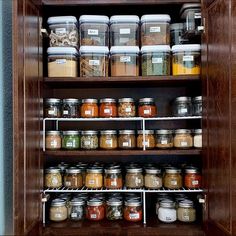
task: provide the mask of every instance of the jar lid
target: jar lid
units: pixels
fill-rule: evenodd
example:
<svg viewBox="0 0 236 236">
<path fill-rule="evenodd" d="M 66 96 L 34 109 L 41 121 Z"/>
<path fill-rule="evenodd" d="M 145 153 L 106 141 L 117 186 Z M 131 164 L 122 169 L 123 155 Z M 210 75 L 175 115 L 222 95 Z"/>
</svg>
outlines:
<svg viewBox="0 0 236 236">
<path fill-rule="evenodd" d="M 56 207 L 62 206 L 66 206 L 66 201 L 62 199 L 57 198 L 53 200 L 52 199 L 51 206 L 56 206 L 54 207 L 58 206 Z"/>
<path fill-rule="evenodd" d="M 109 22 L 109 17 L 108 17 L 104 15 L 81 15 L 79 19 L 79 23 L 81 24 L 84 23 L 103 23 L 108 24 Z"/>
<path fill-rule="evenodd" d="M 139 23 L 140 20 L 138 16 L 136 15 L 114 15 L 110 17 L 110 24 L 119 23 Z"/>
<path fill-rule="evenodd" d="M 191 130 L 189 129 L 176 129 L 175 132 L 175 134 L 191 134 Z"/>
<path fill-rule="evenodd" d="M 198 97 L 194 97 L 193 100 L 194 102 L 198 101 L 202 101 L 202 96 L 196 96 Z"/>
<path fill-rule="evenodd" d="M 200 44 L 185 44 L 181 45 L 174 45 L 172 48 L 172 52 L 174 53 L 179 52 L 183 52 L 188 51 L 186 52 L 196 51 L 200 51 L 201 49 L 201 48 Z"/>
<path fill-rule="evenodd" d="M 104 131 L 100 131 L 101 135 L 116 135 L 117 133 L 117 131 L 115 130 L 102 130 Z"/>
<path fill-rule="evenodd" d="M 162 52 L 170 52 L 171 50 L 170 46 L 168 45 L 155 45 L 151 46 L 143 46 L 141 49 L 141 53 L 144 54 L 142 53 L 147 53 L 151 52 L 149 53 Z"/>
<path fill-rule="evenodd" d="M 49 47 L 47 50 L 48 55 L 65 55 L 63 54 L 68 55 L 76 55 L 76 56 L 78 55 L 78 51 L 73 47 Z"/>
<path fill-rule="evenodd" d="M 80 206 L 85 205 L 85 201 L 81 198 L 74 198 L 70 201 L 70 205 L 73 206 Z"/>
<path fill-rule="evenodd" d="M 163 201 L 168 200 L 172 201 L 172 198 L 168 195 L 164 196 L 158 196 L 157 198 L 157 202 L 159 202 Z"/>
<path fill-rule="evenodd" d="M 160 207 L 169 208 L 174 208 L 175 207 L 175 203 L 173 201 L 169 200 L 162 200 L 164 201 L 160 201 Z"/>
<path fill-rule="evenodd" d="M 154 134 L 154 130 L 145 130 L 145 133 L 146 135 L 150 134 Z M 139 134 L 143 134 L 143 130 L 138 130 L 137 133 Z"/>
<path fill-rule="evenodd" d="M 160 130 L 156 130 L 155 133 L 158 135 L 162 135 L 173 134 L 173 130 L 161 129 Z"/>
<path fill-rule="evenodd" d="M 116 103 L 116 99 L 110 98 L 103 98 L 102 100 L 101 98 L 99 102 L 102 103 Z"/>
<path fill-rule="evenodd" d="M 69 130 L 67 131 L 63 131 L 63 135 L 78 135 L 81 133 L 79 131 Z"/>
<path fill-rule="evenodd" d="M 134 101 L 134 99 L 132 98 L 121 98 L 117 101 L 120 103 L 126 103 L 124 102 L 131 103 L 129 102 L 133 103 Z"/>
<path fill-rule="evenodd" d="M 65 99 L 63 99 L 63 103 L 69 103 L 78 104 L 79 103 L 79 99 L 69 98 Z"/>
<path fill-rule="evenodd" d="M 123 54 L 130 54 L 128 53 L 135 54 L 139 54 L 140 51 L 138 46 L 112 46 L 110 50 L 110 53 L 113 54 L 119 53 L 121 54 L 125 53 Z"/>
<path fill-rule="evenodd" d="M 96 99 L 89 98 L 85 99 L 82 99 L 82 103 L 98 103 L 98 100 Z"/>
<path fill-rule="evenodd" d="M 66 168 L 66 173 L 71 174 L 76 174 L 81 173 L 81 169 L 75 167 L 71 167 L 67 169 Z"/>
<path fill-rule="evenodd" d="M 103 172 L 103 169 L 102 168 L 98 168 L 90 167 L 91 168 L 87 168 L 86 172 L 87 170 L 87 173 L 90 173 L 99 174 Z"/>
<path fill-rule="evenodd" d="M 46 131 L 46 135 L 59 135 L 62 133 L 59 131 L 49 130 L 51 131 Z"/>
<path fill-rule="evenodd" d="M 143 15 L 141 18 L 141 23 L 150 22 L 155 22 L 156 20 L 157 24 L 159 22 L 170 22 L 171 20 L 170 15 L 164 14 L 146 14 L 148 15 Z"/>
<path fill-rule="evenodd" d="M 76 17 L 72 16 L 56 16 L 54 17 L 49 17 L 47 21 L 48 24 L 50 25 L 54 24 L 69 23 L 77 23 L 77 21 Z"/>
<path fill-rule="evenodd" d="M 165 171 L 166 173 L 173 174 L 181 173 L 181 170 L 173 167 L 171 168 L 166 168 Z"/>
<path fill-rule="evenodd" d="M 185 19 L 187 16 L 187 12 L 193 10 L 191 11 L 198 10 L 200 11 L 201 9 L 201 4 L 195 3 L 186 3 L 188 4 L 183 4 L 183 5 L 180 11 L 181 19 Z"/>
<path fill-rule="evenodd" d="M 125 134 L 132 134 L 130 135 L 135 134 L 135 130 L 119 130 L 119 133 L 120 135 Z"/>
<path fill-rule="evenodd" d="M 94 198 L 92 199 L 88 201 L 87 200 L 87 205 L 90 206 L 99 206 L 103 205 L 103 202 L 99 199 Z"/>
<path fill-rule="evenodd" d="M 126 172 L 129 173 L 142 173 L 142 168 L 140 168 L 130 167 L 126 169 Z"/>
<path fill-rule="evenodd" d="M 191 102 L 191 97 L 187 97 L 181 96 L 182 97 L 177 97 L 175 100 L 175 102 Z"/>
<path fill-rule="evenodd" d="M 175 23 L 170 25 L 170 30 L 183 30 L 184 28 L 184 23 Z"/>
<path fill-rule="evenodd" d="M 130 199 L 126 201 L 125 202 L 125 206 L 135 207 L 143 205 L 140 203 L 142 202 L 134 199 Z"/>
<path fill-rule="evenodd" d="M 44 100 L 46 104 L 56 103 L 59 104 L 61 103 L 61 99 L 53 98 L 48 98 Z"/>
<path fill-rule="evenodd" d="M 189 200 L 184 200 L 179 202 L 179 207 L 188 208 L 192 208 L 194 206 L 193 201 Z"/>
<path fill-rule="evenodd" d="M 117 168 L 112 169 L 108 168 L 110 169 L 105 169 L 105 173 L 108 174 L 117 174 L 121 173 L 121 169 L 115 169 Z"/>
<path fill-rule="evenodd" d="M 139 103 L 154 103 L 154 98 L 141 98 L 140 100 L 139 98 Z"/>
<path fill-rule="evenodd" d="M 146 168 L 145 171 L 147 174 L 160 174 L 161 172 L 161 170 L 156 168 Z"/>
<path fill-rule="evenodd" d="M 69 193 L 62 193 L 58 195 L 57 198 L 67 201 L 71 198 L 71 194 Z"/>
<path fill-rule="evenodd" d="M 87 131 L 82 131 L 81 134 L 84 135 L 97 135 L 98 133 L 98 131 L 92 130 L 85 130 Z"/>
<path fill-rule="evenodd" d="M 116 198 L 111 198 L 107 201 L 107 205 L 110 206 L 121 206 L 123 204 L 121 200 Z"/>
<path fill-rule="evenodd" d="M 108 54 L 109 52 L 109 51 L 108 47 L 102 46 L 81 46 L 79 51 L 81 55 L 82 54 L 91 53 Z"/>
<path fill-rule="evenodd" d="M 60 171 L 60 168 L 56 167 L 50 167 L 46 169 L 45 170 L 46 175 L 47 174 L 51 173 L 53 174 L 56 173 L 54 174 L 60 173 L 61 169 Z"/>
<path fill-rule="evenodd" d="M 194 134 L 202 134 L 202 129 L 195 129 L 194 132 Z"/>
<path fill-rule="evenodd" d="M 185 169 L 185 173 L 192 174 L 194 174 L 199 173 L 198 169 L 194 167 L 190 167 L 192 168 L 187 168 Z"/>
</svg>

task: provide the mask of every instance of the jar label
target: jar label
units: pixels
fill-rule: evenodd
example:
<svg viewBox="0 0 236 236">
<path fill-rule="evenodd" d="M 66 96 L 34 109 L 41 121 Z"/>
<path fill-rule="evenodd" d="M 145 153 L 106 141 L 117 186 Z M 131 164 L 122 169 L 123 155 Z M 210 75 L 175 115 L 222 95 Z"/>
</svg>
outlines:
<svg viewBox="0 0 236 236">
<path fill-rule="evenodd" d="M 117 186 L 117 182 L 115 181 L 111 181 L 111 186 Z"/>
<path fill-rule="evenodd" d="M 115 218 L 116 217 L 120 217 L 121 216 L 121 212 L 117 211 L 114 213 Z"/>
<path fill-rule="evenodd" d="M 188 109 L 186 108 L 181 108 L 180 110 L 180 114 L 185 113 L 189 112 L 188 111 Z"/>
<path fill-rule="evenodd" d="M 177 181 L 175 180 L 171 180 L 171 185 L 177 185 Z"/>
<path fill-rule="evenodd" d="M 194 56 L 189 55 L 185 55 L 184 57 L 183 55 L 183 61 L 194 61 Z"/>
<path fill-rule="evenodd" d="M 48 110 L 48 114 L 50 115 L 54 115 L 55 114 L 54 110 Z"/>
<path fill-rule="evenodd" d="M 197 180 L 193 180 L 192 183 L 192 185 L 198 185 L 199 183 L 199 181 Z"/>
<path fill-rule="evenodd" d="M 67 181 L 65 182 L 66 186 L 71 186 L 71 182 Z"/>
<path fill-rule="evenodd" d="M 159 64 L 163 63 L 163 59 L 161 58 L 152 58 L 152 64 Z"/>
<path fill-rule="evenodd" d="M 67 142 L 66 145 L 66 147 L 73 147 L 73 142 Z"/>
<path fill-rule="evenodd" d="M 90 146 L 91 145 L 91 141 L 89 140 L 85 140 L 84 143 L 85 146 Z"/>
<path fill-rule="evenodd" d="M 120 32 L 120 34 L 130 34 L 130 28 L 126 28 L 122 29 L 121 27 Z"/>
<path fill-rule="evenodd" d="M 131 61 L 131 57 L 129 56 L 121 56 L 120 58 L 120 62 L 124 62 L 122 63 L 126 62 L 130 62 Z"/>
<path fill-rule="evenodd" d="M 92 185 L 95 184 L 95 180 L 93 179 L 91 179 L 87 182 L 90 182 L 88 183 Z"/>
<path fill-rule="evenodd" d="M 129 146 L 129 142 L 123 142 L 122 146 L 124 147 L 128 147 Z"/>
<path fill-rule="evenodd" d="M 51 143 L 51 147 L 57 147 L 57 142 L 58 141 L 54 140 L 52 141 L 51 141 L 50 145 Z"/>
<path fill-rule="evenodd" d="M 153 183 L 154 186 L 159 186 L 160 184 L 158 180 L 154 180 Z"/>
<path fill-rule="evenodd" d="M 146 142 L 143 141 L 142 145 L 145 146 L 143 145 L 149 146 L 149 141 L 144 141 Z"/>
<path fill-rule="evenodd" d="M 69 111 L 68 110 L 64 110 L 63 113 L 64 115 L 68 115 L 69 113 Z"/>
<path fill-rule="evenodd" d="M 55 218 L 61 218 L 62 216 L 62 214 L 61 213 L 57 213 L 53 216 L 55 216 Z"/>
<path fill-rule="evenodd" d="M 139 219 L 139 213 L 130 213 L 129 215 L 130 219 Z"/>
<path fill-rule="evenodd" d="M 150 114 L 150 110 L 144 110 L 144 114 Z"/>
<path fill-rule="evenodd" d="M 66 59 L 57 59 L 56 62 L 58 64 L 65 64 L 66 63 Z"/>
<path fill-rule="evenodd" d="M 100 64 L 100 60 L 89 60 L 89 65 L 94 66 L 99 66 Z"/>
<path fill-rule="evenodd" d="M 136 186 L 137 185 L 141 184 L 141 179 L 140 178 L 136 178 L 135 181 Z"/>
<path fill-rule="evenodd" d="M 161 32 L 161 28 L 159 27 L 150 27 L 150 33 L 152 33 Z"/>
<path fill-rule="evenodd" d="M 112 139 L 108 139 L 104 142 L 108 145 L 112 145 Z"/>
<path fill-rule="evenodd" d="M 197 19 L 201 19 L 201 13 L 200 12 L 198 13 L 194 13 L 194 18 Z"/>
<path fill-rule="evenodd" d="M 98 35 L 98 31 L 99 33 L 98 29 L 88 29 L 88 35 Z"/>
<path fill-rule="evenodd" d="M 126 107 L 125 110 L 125 112 L 131 112 L 131 107 Z"/>
<path fill-rule="evenodd" d="M 165 220 L 166 218 L 166 221 L 173 221 L 172 217 L 168 216 L 166 216 Z"/>
<path fill-rule="evenodd" d="M 165 144 L 164 145 L 168 144 L 168 141 L 166 140 L 161 140 L 161 144 Z"/>
<path fill-rule="evenodd" d="M 56 28 L 55 31 L 56 34 L 65 34 L 66 32 L 66 28 Z"/>
<path fill-rule="evenodd" d="M 92 111 L 90 110 L 85 110 L 85 115 L 91 115 L 92 113 Z"/>
<path fill-rule="evenodd" d="M 90 217 L 92 219 L 96 219 L 97 217 L 97 215 L 95 214 L 91 214 Z"/>
<path fill-rule="evenodd" d="M 77 218 L 77 213 L 71 213 L 71 218 Z"/>
<path fill-rule="evenodd" d="M 183 215 L 183 219 L 187 221 L 189 221 L 189 216 L 187 215 Z"/>
<path fill-rule="evenodd" d="M 183 147 L 189 146 L 187 145 L 189 144 L 185 141 L 183 141 L 179 144 Z"/>
<path fill-rule="evenodd" d="M 53 177 L 55 178 L 52 178 L 52 185 L 57 185 L 59 182 L 57 177 Z"/>
<path fill-rule="evenodd" d="M 104 109 L 104 113 L 107 114 L 108 114 L 112 111 L 109 109 Z"/>
</svg>

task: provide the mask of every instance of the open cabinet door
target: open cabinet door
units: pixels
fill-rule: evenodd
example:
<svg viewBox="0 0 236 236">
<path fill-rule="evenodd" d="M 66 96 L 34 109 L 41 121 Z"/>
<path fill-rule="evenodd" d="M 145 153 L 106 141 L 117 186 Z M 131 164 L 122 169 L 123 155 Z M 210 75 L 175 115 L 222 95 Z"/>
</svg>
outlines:
<svg viewBox="0 0 236 236">
<path fill-rule="evenodd" d="M 14 235 L 40 235 L 39 228 L 39 223 L 41 220 L 41 208 L 40 189 L 42 189 L 42 173 L 40 165 L 40 145 L 41 113 L 41 105 L 40 86 L 42 78 L 42 54 L 40 30 L 40 1 L 26 0 L 14 0 L 13 3 L 13 89 L 13 127 L 14 143 L 13 150 L 14 154 L 13 159 L 14 172 L 13 176 L 14 196 L 13 208 L 14 226 Z"/>
</svg>

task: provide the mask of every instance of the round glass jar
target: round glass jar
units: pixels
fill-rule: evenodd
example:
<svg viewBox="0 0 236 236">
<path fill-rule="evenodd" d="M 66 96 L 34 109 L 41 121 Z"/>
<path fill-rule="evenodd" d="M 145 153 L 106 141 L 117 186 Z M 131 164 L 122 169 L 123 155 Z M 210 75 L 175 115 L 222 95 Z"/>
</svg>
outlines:
<svg viewBox="0 0 236 236">
<path fill-rule="evenodd" d="M 133 130 L 120 130 L 119 132 L 118 143 L 118 147 L 121 149 L 135 149 L 136 147 L 136 142 L 135 131 Z"/>
<path fill-rule="evenodd" d="M 49 118 L 57 118 L 61 117 L 61 99 L 53 98 L 48 98 L 44 100 L 44 117 Z"/>
<path fill-rule="evenodd" d="M 71 167 L 67 169 L 66 170 L 66 174 L 64 176 L 64 186 L 70 188 L 74 189 L 81 188 L 83 185 L 81 170 L 75 167 Z"/>
<path fill-rule="evenodd" d="M 104 219 L 105 215 L 105 209 L 104 205 L 102 201 L 98 199 L 92 199 L 88 201 L 87 200 L 86 217 L 88 220 L 97 221 Z"/>
<path fill-rule="evenodd" d="M 125 184 L 126 187 L 129 188 L 142 188 L 144 184 L 144 181 L 142 172 L 142 168 L 130 167 L 126 169 Z"/>
<path fill-rule="evenodd" d="M 188 200 L 184 200 L 184 201 L 179 202 L 179 206 L 177 210 L 177 217 L 179 221 L 184 222 L 188 222 L 190 223 L 196 221 L 196 208 L 195 210 L 193 202 Z"/>
<path fill-rule="evenodd" d="M 81 170 L 81 171 L 83 183 L 83 185 L 85 185 L 86 171 L 88 165 L 85 163 L 80 163 L 75 166 Z"/>
<path fill-rule="evenodd" d="M 98 148 L 98 132 L 93 130 L 89 130 L 85 131 L 82 131 L 81 134 L 81 148 L 84 149 L 89 150 L 93 150 Z"/>
<path fill-rule="evenodd" d="M 121 169 L 113 168 L 112 167 L 110 168 L 105 169 L 104 183 L 104 187 L 108 189 L 122 189 L 123 183 Z"/>
<path fill-rule="evenodd" d="M 57 150 L 61 149 L 62 144 L 61 144 L 62 142 L 61 135 L 60 131 L 46 131 L 45 144 L 45 148 L 48 150 Z"/>
<path fill-rule="evenodd" d="M 85 203 L 83 199 L 79 198 L 74 198 L 69 202 L 68 207 L 68 218 L 71 220 L 76 221 L 83 220 L 85 215 Z"/>
<path fill-rule="evenodd" d="M 168 168 L 165 170 L 164 179 L 164 184 L 163 184 L 165 188 L 172 189 L 179 189 L 183 187 L 181 172 L 181 170 L 174 168 Z"/>
<path fill-rule="evenodd" d="M 60 169 L 55 167 L 51 167 L 45 170 L 44 183 L 44 184 L 46 188 L 60 188 L 62 185 L 62 177 Z"/>
<path fill-rule="evenodd" d="M 122 98 L 118 100 L 119 104 L 118 105 L 118 116 L 121 117 L 135 117 L 136 115 L 136 110 L 135 103 L 133 98 Z"/>
<path fill-rule="evenodd" d="M 143 149 L 143 148 L 145 144 L 146 149 L 154 149 L 155 147 L 155 143 L 154 130 L 145 130 L 145 141 L 144 143 L 143 136 L 143 130 L 138 130 L 137 144 L 137 148 L 142 149 Z"/>
<path fill-rule="evenodd" d="M 162 187 L 162 179 L 161 170 L 156 168 L 147 168 L 145 169 L 144 184 L 145 188 L 150 189 L 158 189 Z"/>
<path fill-rule="evenodd" d="M 79 100 L 77 99 L 70 98 L 68 99 L 63 99 L 62 114 L 63 117 L 66 118 L 78 118 L 79 116 L 80 107 L 79 106 Z"/>
<path fill-rule="evenodd" d="M 181 117 L 187 116 L 191 116 L 192 114 L 192 106 L 191 97 L 177 97 L 174 102 L 173 107 L 173 112 L 174 116 Z"/>
<path fill-rule="evenodd" d="M 90 189 L 95 189 L 102 188 L 103 186 L 103 170 L 101 168 L 91 167 L 86 170 L 86 173 L 85 186 Z"/>
<path fill-rule="evenodd" d="M 193 138 L 191 134 L 191 130 L 187 129 L 177 129 L 176 131 L 175 129 L 174 143 L 174 147 L 183 149 L 187 149 L 193 147 Z"/>
<path fill-rule="evenodd" d="M 124 215 L 124 219 L 131 222 L 137 222 L 142 220 L 142 203 L 140 201 L 134 200 L 127 200 L 126 202 L 125 200 Z"/>
<path fill-rule="evenodd" d="M 50 209 L 49 212 L 49 219 L 52 221 L 59 222 L 63 221 L 67 219 L 68 211 L 67 213 L 66 201 L 65 201 L 61 199 L 54 199 L 51 203 Z"/>
<path fill-rule="evenodd" d="M 157 108 L 156 106 L 153 98 L 141 98 L 143 99 L 139 99 L 138 114 L 139 117 L 144 117 L 146 118 L 151 117 L 155 117 L 157 114 Z"/>
<path fill-rule="evenodd" d="M 99 117 L 104 118 L 108 118 L 117 117 L 117 111 L 116 100 L 112 98 L 103 98 L 105 99 L 100 99 L 99 113 Z"/>
<path fill-rule="evenodd" d="M 200 173 L 197 168 L 192 167 L 190 168 L 185 169 L 184 183 L 185 187 L 190 189 L 201 188 L 201 185 L 202 177 Z"/>
<path fill-rule="evenodd" d="M 100 148 L 102 149 L 109 150 L 116 149 L 118 145 L 117 135 L 117 131 L 115 130 L 103 130 L 105 131 L 100 131 L 101 135 L 99 140 L 100 144 Z"/>
<path fill-rule="evenodd" d="M 161 130 L 156 130 L 156 147 L 160 149 L 167 149 L 172 148 L 174 144 L 173 137 L 173 131 L 171 130 L 167 130 L 163 129 Z"/>
<path fill-rule="evenodd" d="M 172 201 L 173 202 L 172 198 L 167 194 L 165 193 L 161 193 L 163 194 L 158 194 L 158 195 L 155 207 L 156 209 L 155 210 L 157 217 L 158 215 L 158 211 L 160 207 L 160 202 L 163 201 L 167 200 L 168 201 Z"/>
<path fill-rule="evenodd" d="M 112 198 L 108 200 L 106 204 L 106 218 L 109 220 L 118 220 L 123 219 L 123 205 L 121 200 L 114 198 Z"/>
<path fill-rule="evenodd" d="M 158 219 L 162 222 L 167 223 L 171 223 L 176 221 L 177 219 L 177 212 L 175 207 L 175 203 L 172 201 L 166 200 L 164 200 L 160 202 L 160 206 L 158 210 Z"/>
<path fill-rule="evenodd" d="M 97 106 L 98 100 L 96 99 L 82 99 L 81 113 L 81 117 L 84 118 L 97 118 L 98 116 L 98 104 Z"/>
<path fill-rule="evenodd" d="M 194 131 L 193 142 L 193 146 L 196 148 L 202 148 L 202 129 L 197 129 L 195 130 Z"/>
<path fill-rule="evenodd" d="M 80 147 L 80 133 L 79 131 L 75 131 L 69 130 L 71 131 L 63 131 L 62 146 L 62 148 L 68 150 L 72 150 L 79 149 Z"/>
<path fill-rule="evenodd" d="M 197 116 L 201 116 L 202 114 L 202 96 L 196 96 L 198 97 L 194 97 L 193 100 L 193 115 Z"/>
</svg>

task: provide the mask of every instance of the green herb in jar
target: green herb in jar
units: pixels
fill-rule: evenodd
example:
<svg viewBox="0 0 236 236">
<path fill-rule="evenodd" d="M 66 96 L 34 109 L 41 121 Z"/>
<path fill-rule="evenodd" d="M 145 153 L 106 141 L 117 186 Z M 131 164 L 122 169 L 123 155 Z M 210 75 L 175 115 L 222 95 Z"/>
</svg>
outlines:
<svg viewBox="0 0 236 236">
<path fill-rule="evenodd" d="M 69 150 L 78 149 L 80 148 L 80 140 L 79 131 L 63 131 L 62 148 L 65 149 Z"/>
</svg>

